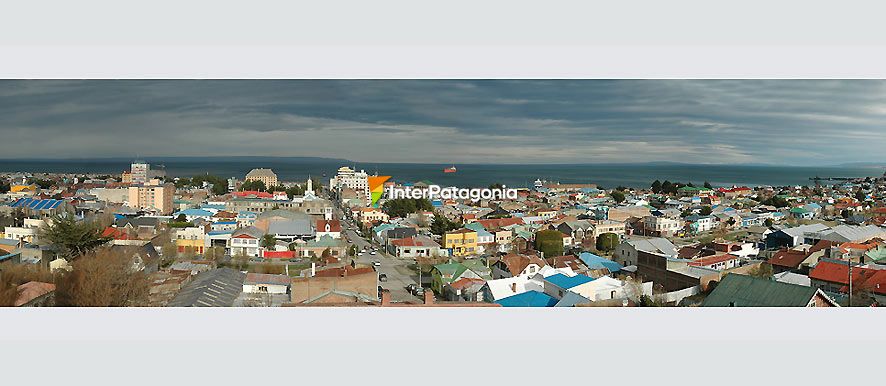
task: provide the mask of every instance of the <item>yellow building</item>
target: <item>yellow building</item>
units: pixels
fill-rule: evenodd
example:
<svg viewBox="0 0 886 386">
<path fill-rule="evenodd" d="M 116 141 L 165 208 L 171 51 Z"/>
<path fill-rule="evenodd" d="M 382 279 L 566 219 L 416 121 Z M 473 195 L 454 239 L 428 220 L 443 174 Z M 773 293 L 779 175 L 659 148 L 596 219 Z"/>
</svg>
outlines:
<svg viewBox="0 0 886 386">
<path fill-rule="evenodd" d="M 205 229 L 201 227 L 189 227 L 176 230 L 174 237 L 175 237 L 175 244 L 179 254 L 189 253 L 200 254 L 204 254 L 205 240 Z"/>
<path fill-rule="evenodd" d="M 37 190 L 37 186 L 35 185 L 13 185 L 10 189 L 10 193 L 31 194 L 35 194 Z"/>
<path fill-rule="evenodd" d="M 475 254 L 477 251 L 478 246 L 477 242 L 478 236 L 477 232 L 469 229 L 465 228 L 450 232 L 445 233 L 443 239 L 445 248 L 451 250 L 452 256 L 463 256 Z"/>
<path fill-rule="evenodd" d="M 253 169 L 245 176 L 245 181 L 262 181 L 267 188 L 278 185 L 278 179 L 276 174 L 270 169 L 260 168 Z"/>
</svg>

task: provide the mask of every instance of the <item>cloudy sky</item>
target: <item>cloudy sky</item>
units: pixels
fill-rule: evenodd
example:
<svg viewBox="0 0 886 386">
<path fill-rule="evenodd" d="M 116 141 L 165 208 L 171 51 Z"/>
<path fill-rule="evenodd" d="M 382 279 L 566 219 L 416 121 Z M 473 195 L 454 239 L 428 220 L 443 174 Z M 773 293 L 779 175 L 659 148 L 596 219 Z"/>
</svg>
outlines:
<svg viewBox="0 0 886 386">
<path fill-rule="evenodd" d="M 667 80 L 433 81 L 275 81 L 271 80 L 159 81 L 0 81 L 0 158 L 67 158 L 236 155 L 340 157 L 364 162 L 493 163 L 572 163 L 664 161 L 726 164 L 735 163 L 761 163 L 811 165 L 886 161 L 886 83 L 879 81 L 746 81 Z"/>
</svg>

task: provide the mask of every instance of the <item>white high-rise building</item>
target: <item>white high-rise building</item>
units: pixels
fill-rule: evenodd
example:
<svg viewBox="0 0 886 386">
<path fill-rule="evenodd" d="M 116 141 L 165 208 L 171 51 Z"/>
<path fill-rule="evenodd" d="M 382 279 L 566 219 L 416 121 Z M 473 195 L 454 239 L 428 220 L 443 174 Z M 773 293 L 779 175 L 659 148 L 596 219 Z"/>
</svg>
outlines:
<svg viewBox="0 0 886 386">
<path fill-rule="evenodd" d="M 330 179 L 330 188 L 340 190 L 346 188 L 352 189 L 359 193 L 362 193 L 367 201 L 371 200 L 370 191 L 368 185 L 368 175 L 364 170 L 356 171 L 346 166 L 339 168 L 336 176 Z"/>
<path fill-rule="evenodd" d="M 131 164 L 131 182 L 134 184 L 145 184 L 149 179 L 150 164 L 142 161 L 136 161 Z"/>
</svg>

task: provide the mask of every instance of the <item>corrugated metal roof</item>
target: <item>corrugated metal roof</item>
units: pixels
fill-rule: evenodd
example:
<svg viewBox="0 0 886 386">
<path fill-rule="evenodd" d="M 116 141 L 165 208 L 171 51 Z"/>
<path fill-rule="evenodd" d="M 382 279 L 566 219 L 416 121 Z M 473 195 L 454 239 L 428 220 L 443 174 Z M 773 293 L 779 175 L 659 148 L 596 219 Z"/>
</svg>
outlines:
<svg viewBox="0 0 886 386">
<path fill-rule="evenodd" d="M 177 294 L 173 300 L 169 302 L 168 306 L 173 307 L 231 307 L 236 299 L 242 292 L 242 286 L 247 274 L 228 268 L 221 268 L 200 273 Z"/>
<path fill-rule="evenodd" d="M 818 289 L 745 275 L 733 274 L 728 274 L 704 300 L 703 306 L 710 307 L 805 307 L 816 293 Z"/>
</svg>

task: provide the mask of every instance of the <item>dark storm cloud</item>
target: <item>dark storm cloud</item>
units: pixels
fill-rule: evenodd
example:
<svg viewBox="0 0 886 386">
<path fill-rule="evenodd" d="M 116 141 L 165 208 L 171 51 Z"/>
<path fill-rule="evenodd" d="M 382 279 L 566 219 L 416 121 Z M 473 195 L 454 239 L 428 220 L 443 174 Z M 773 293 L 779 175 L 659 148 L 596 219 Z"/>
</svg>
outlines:
<svg viewBox="0 0 886 386">
<path fill-rule="evenodd" d="M 0 134 L 4 139 L 3 158 L 214 155 L 326 156 L 378 162 L 613 162 L 676 161 L 684 162 L 822 164 L 862 161 L 883 161 L 880 150 L 886 145 L 886 83 L 879 81 L 622 80 L 474 81 L 451 80 L 293 81 L 252 80 L 248 81 L 33 81 L 0 81 Z"/>
</svg>

